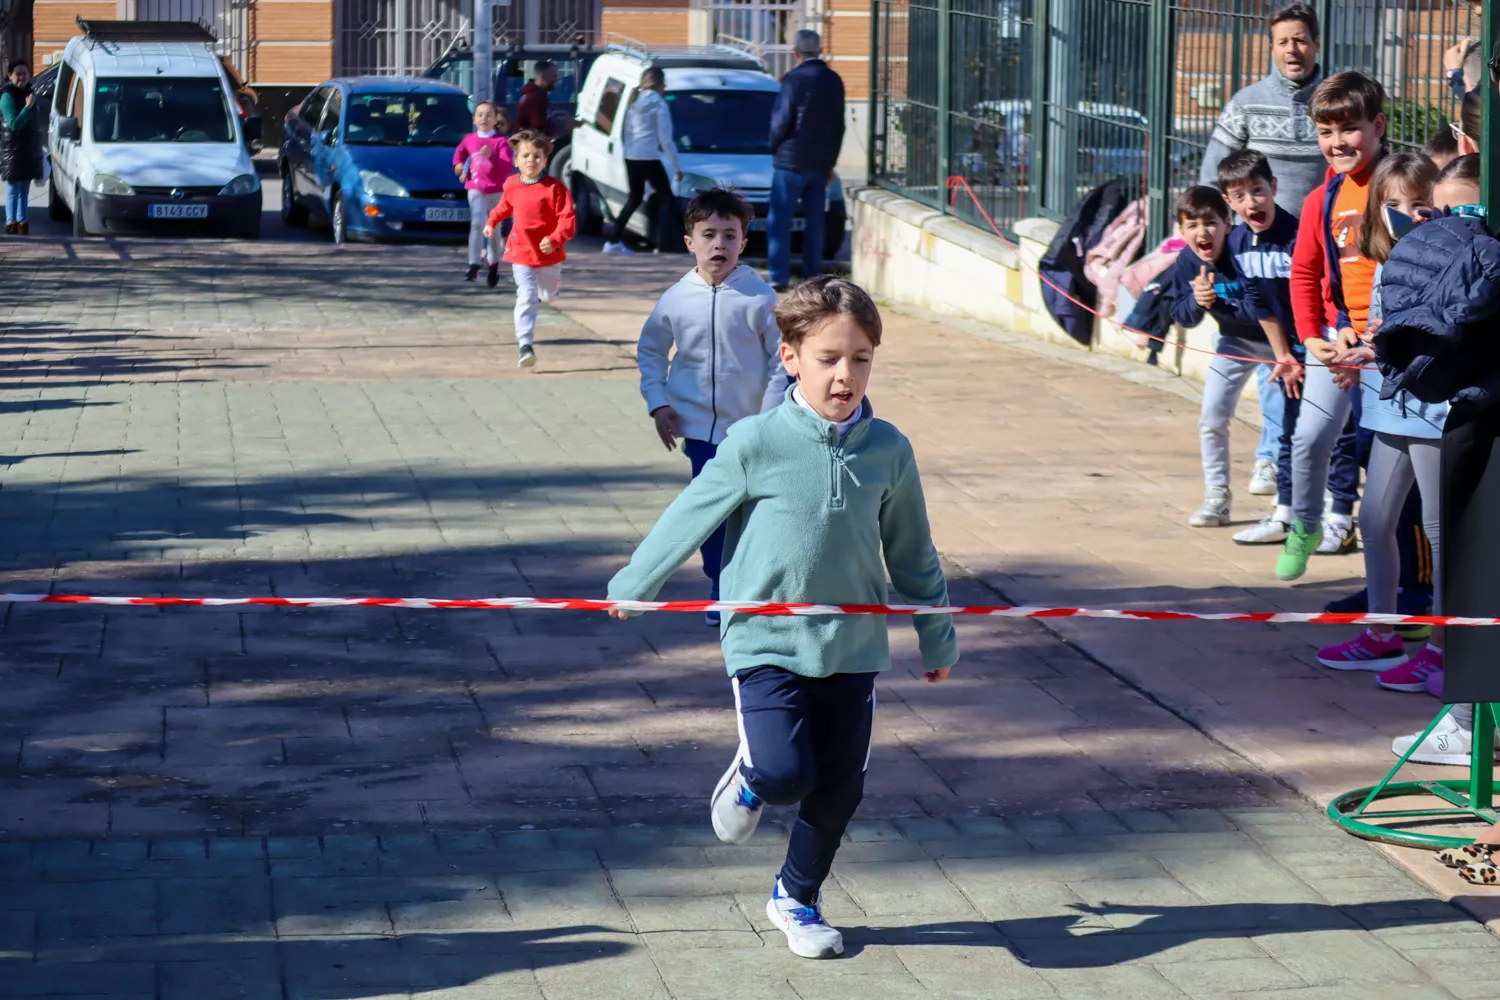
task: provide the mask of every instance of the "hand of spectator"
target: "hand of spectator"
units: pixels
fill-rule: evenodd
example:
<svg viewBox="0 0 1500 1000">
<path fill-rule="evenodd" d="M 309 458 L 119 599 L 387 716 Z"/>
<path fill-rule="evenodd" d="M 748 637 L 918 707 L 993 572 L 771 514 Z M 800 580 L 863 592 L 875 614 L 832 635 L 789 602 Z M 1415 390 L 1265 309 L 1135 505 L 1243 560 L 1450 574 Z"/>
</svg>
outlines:
<svg viewBox="0 0 1500 1000">
<path fill-rule="evenodd" d="M 551 254 L 555 252 L 555 246 L 549 237 L 544 237 L 539 242 L 538 246 L 542 253 L 547 254 Z"/>
<path fill-rule="evenodd" d="M 1474 44 L 1474 39 L 1466 37 L 1444 51 L 1443 58 L 1443 67 L 1446 72 L 1462 69 L 1469 53 Z"/>
<path fill-rule="evenodd" d="M 1337 347 L 1346 351 L 1357 347 L 1360 343 L 1360 334 L 1351 326 L 1339 329 L 1336 340 Z"/>
<path fill-rule="evenodd" d="M 28 94 L 25 100 L 25 107 L 29 108 L 33 106 L 37 97 L 34 92 Z"/>
<path fill-rule="evenodd" d="M 1374 361 L 1374 351 L 1370 348 L 1361 346 L 1338 353 L 1333 362 L 1332 375 L 1335 384 L 1341 389 L 1347 391 L 1353 389 L 1360 381 L 1360 366 Z"/>
<path fill-rule="evenodd" d="M 493 226 L 487 224 L 483 230 L 483 235 L 487 240 L 493 237 L 495 230 Z"/>
<path fill-rule="evenodd" d="M 1197 304 L 1206 309 L 1211 308 L 1217 300 L 1214 288 L 1211 269 L 1206 265 L 1200 268 L 1198 276 L 1193 279 L 1192 284 L 1194 298 Z"/>
<path fill-rule="evenodd" d="M 1272 372 L 1271 378 L 1281 380 L 1287 398 L 1298 399 L 1301 395 L 1301 387 L 1305 374 L 1305 368 L 1293 357 L 1289 355 L 1283 358 L 1279 358 Z"/>
<path fill-rule="evenodd" d="M 1325 365 L 1329 365 L 1340 351 L 1332 342 L 1317 338 L 1307 340 L 1305 346 L 1308 352 L 1318 361 Z"/>
<path fill-rule="evenodd" d="M 676 440 L 680 435 L 680 417 L 672 406 L 662 406 L 651 412 L 659 438 L 668 450 L 674 450 L 676 446 Z"/>
</svg>

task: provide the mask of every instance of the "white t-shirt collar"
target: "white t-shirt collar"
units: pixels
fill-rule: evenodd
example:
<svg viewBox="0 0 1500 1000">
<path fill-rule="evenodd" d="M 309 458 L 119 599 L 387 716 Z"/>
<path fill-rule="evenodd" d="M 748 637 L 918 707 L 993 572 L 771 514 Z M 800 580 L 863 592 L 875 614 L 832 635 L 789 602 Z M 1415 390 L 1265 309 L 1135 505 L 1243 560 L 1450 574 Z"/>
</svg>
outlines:
<svg viewBox="0 0 1500 1000">
<path fill-rule="evenodd" d="M 800 391 L 800 386 L 795 386 L 792 392 L 793 400 L 801 407 L 827 423 L 832 423 L 837 429 L 841 436 L 856 424 L 862 415 L 863 404 L 848 418 L 843 421 L 837 422 L 829 421 L 816 411 L 803 397 Z"/>
</svg>

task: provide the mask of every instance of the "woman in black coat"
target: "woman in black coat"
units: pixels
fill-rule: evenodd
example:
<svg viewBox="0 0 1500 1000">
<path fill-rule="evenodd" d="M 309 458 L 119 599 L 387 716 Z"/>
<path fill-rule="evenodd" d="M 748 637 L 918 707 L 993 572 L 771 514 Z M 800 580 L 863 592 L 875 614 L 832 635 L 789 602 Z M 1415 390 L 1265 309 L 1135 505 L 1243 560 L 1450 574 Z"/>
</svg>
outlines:
<svg viewBox="0 0 1500 1000">
<path fill-rule="evenodd" d="M 7 183 L 5 234 L 25 235 L 29 232 L 28 201 L 31 182 L 41 178 L 41 151 L 35 109 L 36 98 L 30 85 L 30 69 L 25 60 L 16 59 L 8 67 L 8 81 L 0 90 L 0 175 Z"/>
</svg>

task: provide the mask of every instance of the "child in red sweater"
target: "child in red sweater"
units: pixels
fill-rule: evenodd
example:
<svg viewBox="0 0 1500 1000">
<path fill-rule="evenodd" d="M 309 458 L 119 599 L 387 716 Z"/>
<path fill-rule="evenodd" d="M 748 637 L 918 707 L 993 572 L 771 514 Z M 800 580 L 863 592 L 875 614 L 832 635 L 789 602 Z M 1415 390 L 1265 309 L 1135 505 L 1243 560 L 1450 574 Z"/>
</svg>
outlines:
<svg viewBox="0 0 1500 1000">
<path fill-rule="evenodd" d="M 566 258 L 565 243 L 576 234 L 576 213 L 567 188 L 545 171 L 553 147 L 550 138 L 529 128 L 516 133 L 509 140 L 518 172 L 505 181 L 499 203 L 490 214 L 483 234 L 489 239 L 504 219 L 514 217 L 514 225 L 502 258 L 511 264 L 516 287 L 515 331 L 519 349 L 518 367 L 531 368 L 536 362 L 533 339 L 539 301 L 549 301 L 559 295 L 560 265 Z"/>
</svg>

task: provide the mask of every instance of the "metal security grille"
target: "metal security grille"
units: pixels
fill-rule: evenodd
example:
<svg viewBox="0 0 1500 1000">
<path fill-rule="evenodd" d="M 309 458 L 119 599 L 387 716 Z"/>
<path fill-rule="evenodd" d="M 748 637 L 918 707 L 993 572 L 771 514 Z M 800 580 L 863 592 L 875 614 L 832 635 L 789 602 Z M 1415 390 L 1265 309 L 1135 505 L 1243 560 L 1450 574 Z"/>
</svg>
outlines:
<svg viewBox="0 0 1500 1000">
<path fill-rule="evenodd" d="M 0 0 L 0 58 L 7 62 L 15 58 L 32 58 L 32 0 Z"/>
<path fill-rule="evenodd" d="M 795 65 L 793 50 L 795 32 L 805 28 L 820 30 L 822 22 L 822 4 L 816 0 L 707 0 L 701 5 L 709 11 L 713 36 L 716 42 L 750 47 L 761 57 L 770 72 L 779 78 Z"/>
<path fill-rule="evenodd" d="M 340 5 L 338 67 L 342 74 L 417 75 L 453 46 L 468 31 L 470 23 L 465 14 L 466 5 L 460 0 L 345 0 Z"/>
<path fill-rule="evenodd" d="M 493 7 L 494 40 L 497 48 L 519 45 L 597 45 L 602 14 L 602 0 L 512 0 L 511 4 Z"/>
<path fill-rule="evenodd" d="M 965 217 L 976 215 L 971 201 L 950 209 L 944 188 L 949 177 L 964 176 L 1002 226 L 1030 213 L 1062 217 L 1085 191 L 1108 178 L 1120 178 L 1129 192 L 1148 194 L 1153 233 L 1166 234 L 1168 208 L 1182 188 L 1196 181 L 1202 153 L 1220 111 L 1233 93 L 1270 72 L 1269 16 L 1284 0 L 873 0 L 871 94 L 871 175 L 876 183 Z M 1387 90 L 1388 139 L 1393 148 L 1416 148 L 1459 115 L 1443 66 L 1444 51 L 1461 39 L 1480 36 L 1480 9 L 1462 0 L 1329 0 L 1323 5 L 1321 65 L 1325 72 L 1355 68 L 1380 80 Z M 1476 54 L 1468 67 L 1471 84 L 1485 76 Z"/>
<path fill-rule="evenodd" d="M 250 37 L 249 24 L 250 0 L 136 0 L 134 19 L 144 21 L 185 21 L 199 23 L 213 34 L 217 40 L 215 48 L 219 55 L 227 57 L 244 79 L 247 73 Z"/>
</svg>

